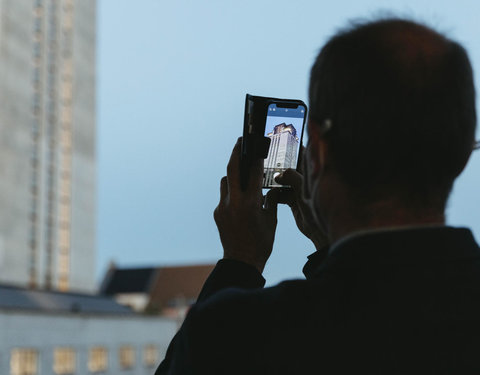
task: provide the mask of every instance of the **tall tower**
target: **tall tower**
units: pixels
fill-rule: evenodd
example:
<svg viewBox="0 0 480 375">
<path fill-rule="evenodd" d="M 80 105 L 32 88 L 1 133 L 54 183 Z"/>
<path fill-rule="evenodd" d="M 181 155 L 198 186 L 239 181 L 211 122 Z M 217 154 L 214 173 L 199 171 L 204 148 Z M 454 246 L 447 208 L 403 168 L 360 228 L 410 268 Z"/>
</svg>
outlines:
<svg viewBox="0 0 480 375">
<path fill-rule="evenodd" d="M 0 240 L 0 282 L 23 286 L 61 290 L 94 291 L 95 239 L 95 52 L 96 5 L 94 0 L 0 0 Z"/>
<path fill-rule="evenodd" d="M 295 128 L 292 124 L 286 125 L 284 122 L 275 126 L 272 131 L 266 135 L 271 139 L 268 155 L 264 162 L 265 176 L 265 181 L 268 186 L 276 185 L 281 186 L 274 181 L 275 176 L 289 168 L 296 168 L 297 157 L 297 153 L 299 145 L 299 139 Z"/>
</svg>

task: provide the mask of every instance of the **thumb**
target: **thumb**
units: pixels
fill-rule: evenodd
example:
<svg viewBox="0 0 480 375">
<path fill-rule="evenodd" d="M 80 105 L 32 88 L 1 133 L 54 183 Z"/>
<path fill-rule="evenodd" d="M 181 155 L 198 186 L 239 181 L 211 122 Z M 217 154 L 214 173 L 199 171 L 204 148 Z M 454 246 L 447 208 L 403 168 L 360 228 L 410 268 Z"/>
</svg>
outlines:
<svg viewBox="0 0 480 375">
<path fill-rule="evenodd" d="M 283 185 L 287 185 L 291 186 L 294 191 L 299 192 L 301 189 L 302 184 L 303 180 L 303 176 L 297 171 L 293 169 L 286 169 L 282 174 L 278 175 L 275 179 L 275 181 Z"/>
<path fill-rule="evenodd" d="M 220 204 L 224 204 L 228 195 L 228 184 L 227 177 L 225 176 L 223 177 L 222 177 L 220 185 Z"/>
</svg>

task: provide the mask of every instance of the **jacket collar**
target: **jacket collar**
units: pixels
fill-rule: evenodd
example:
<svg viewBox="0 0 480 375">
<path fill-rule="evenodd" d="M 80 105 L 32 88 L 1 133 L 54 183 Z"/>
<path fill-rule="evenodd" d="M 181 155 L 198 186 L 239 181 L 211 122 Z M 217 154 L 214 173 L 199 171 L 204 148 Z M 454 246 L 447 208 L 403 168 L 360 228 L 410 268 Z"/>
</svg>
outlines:
<svg viewBox="0 0 480 375">
<path fill-rule="evenodd" d="M 418 264 L 436 261 L 447 261 L 480 257 L 480 250 L 470 230 L 466 228 L 436 227 L 412 227 L 359 233 L 344 238 L 336 243 L 332 248 L 329 255 L 325 258 L 320 251 L 310 255 L 303 271 L 307 278 L 315 277 L 333 267 L 345 267 L 349 268 L 366 267 L 377 265 L 398 264 Z"/>
</svg>

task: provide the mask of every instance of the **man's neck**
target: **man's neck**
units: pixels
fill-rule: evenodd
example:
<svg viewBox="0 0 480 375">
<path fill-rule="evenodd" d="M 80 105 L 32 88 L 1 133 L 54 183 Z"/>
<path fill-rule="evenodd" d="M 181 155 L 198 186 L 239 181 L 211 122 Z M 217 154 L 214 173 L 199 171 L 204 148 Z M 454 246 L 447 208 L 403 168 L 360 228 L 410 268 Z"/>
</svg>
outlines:
<svg viewBox="0 0 480 375">
<path fill-rule="evenodd" d="M 396 228 L 416 227 L 427 226 L 441 226 L 445 225 L 445 218 L 444 213 L 437 210 L 430 210 L 426 209 L 416 210 L 409 209 L 402 205 L 391 202 L 377 202 L 363 208 L 356 207 L 351 209 L 343 208 L 330 217 L 329 224 L 330 222 L 329 230 L 330 244 L 336 242 L 342 238 L 358 232 L 385 230 Z"/>
</svg>

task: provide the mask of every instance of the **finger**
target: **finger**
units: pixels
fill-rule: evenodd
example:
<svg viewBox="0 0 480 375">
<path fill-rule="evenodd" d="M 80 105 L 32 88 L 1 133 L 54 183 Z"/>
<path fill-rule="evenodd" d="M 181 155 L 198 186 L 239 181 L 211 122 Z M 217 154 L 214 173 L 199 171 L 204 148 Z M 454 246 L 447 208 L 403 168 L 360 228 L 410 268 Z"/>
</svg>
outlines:
<svg viewBox="0 0 480 375">
<path fill-rule="evenodd" d="M 249 183 L 247 189 L 247 191 L 251 192 L 255 195 L 259 191 L 261 195 L 262 184 L 263 186 L 264 163 L 264 159 L 255 160 L 249 171 Z"/>
<path fill-rule="evenodd" d="M 269 204 L 271 204 L 274 202 L 278 202 L 280 198 L 280 191 L 278 188 L 274 188 L 270 190 L 269 190 L 265 196 L 263 197 L 264 201 L 264 208 L 267 209 L 268 209 Z"/>
<path fill-rule="evenodd" d="M 271 189 L 266 195 L 265 198 L 265 202 L 264 209 L 267 213 L 276 217 L 277 213 L 278 202 L 279 194 L 279 190 L 275 189 Z"/>
<path fill-rule="evenodd" d="M 307 161 L 306 157 L 304 157 L 301 164 L 301 168 L 303 179 L 302 194 L 305 200 L 310 198 L 310 193 L 308 188 L 309 184 L 309 177 L 307 165 Z M 305 149 L 304 156 L 306 155 L 306 151 Z"/>
<path fill-rule="evenodd" d="M 299 155 L 299 159 L 297 171 L 303 176 L 304 174 L 304 164 L 303 160 L 305 159 L 305 155 L 306 151 L 305 147 L 301 144 L 300 147 Z"/>
<path fill-rule="evenodd" d="M 264 205 L 266 205 L 270 202 L 275 201 L 277 205 L 278 204 L 286 204 L 292 207 L 296 204 L 296 198 L 293 191 L 290 189 L 274 188 L 269 191 L 265 197 L 265 200 Z M 266 202 L 266 197 L 268 196 L 269 198 L 269 202 Z"/>
<path fill-rule="evenodd" d="M 228 194 L 228 184 L 227 177 L 225 176 L 223 177 L 222 178 L 220 184 L 220 204 L 224 204 L 226 201 Z"/>
<path fill-rule="evenodd" d="M 240 164 L 241 142 L 241 138 L 238 139 L 233 149 L 229 162 L 227 166 L 227 187 L 229 192 L 232 193 L 236 192 L 240 190 Z"/>
<path fill-rule="evenodd" d="M 287 185 L 291 186 L 293 190 L 297 193 L 300 193 L 302 188 L 303 178 L 303 177 L 300 173 L 293 169 L 287 169 L 281 174 L 275 178 L 275 181 L 283 185 Z"/>
</svg>

